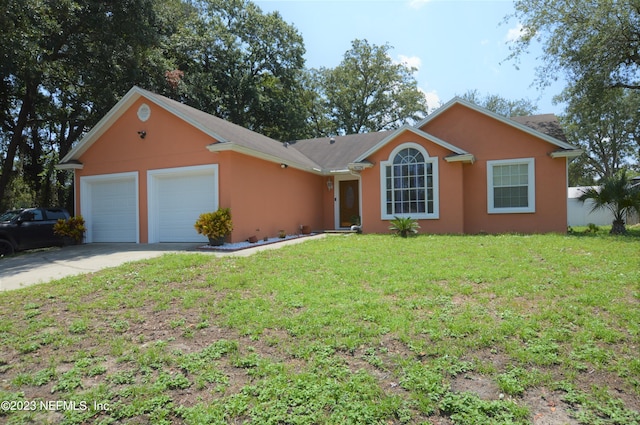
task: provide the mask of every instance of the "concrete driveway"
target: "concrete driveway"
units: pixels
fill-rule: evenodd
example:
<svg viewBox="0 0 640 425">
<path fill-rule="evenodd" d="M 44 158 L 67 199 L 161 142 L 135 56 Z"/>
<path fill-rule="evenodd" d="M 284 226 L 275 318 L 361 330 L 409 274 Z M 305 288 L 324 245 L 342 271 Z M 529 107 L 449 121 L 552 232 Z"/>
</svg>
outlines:
<svg viewBox="0 0 640 425">
<path fill-rule="evenodd" d="M 61 248 L 55 247 L 47 249 L 23 252 L 15 256 L 0 259 L 0 291 L 17 289 L 35 284 L 42 283 L 72 275 L 95 272 L 105 268 L 117 266 L 129 262 L 160 256 L 167 253 L 200 253 L 219 256 L 247 256 L 259 251 L 267 249 L 276 249 L 282 246 L 302 242 L 309 239 L 313 239 L 326 236 L 324 234 L 310 237 L 289 240 L 282 242 L 229 252 L 222 252 L 203 250 L 197 250 L 203 243 L 169 243 L 147 244 L 123 243 L 98 243 L 70 246 Z"/>
<path fill-rule="evenodd" d="M 155 244 L 96 243 L 63 247 L 64 248 L 54 247 L 46 249 L 22 252 L 15 256 L 0 259 L 0 290 L 9 290 L 57 279 L 71 275 L 94 272 L 109 267 L 117 266 L 127 262 L 156 257 L 171 252 L 195 252 L 197 247 L 203 244 L 175 244 L 171 243 Z"/>
</svg>

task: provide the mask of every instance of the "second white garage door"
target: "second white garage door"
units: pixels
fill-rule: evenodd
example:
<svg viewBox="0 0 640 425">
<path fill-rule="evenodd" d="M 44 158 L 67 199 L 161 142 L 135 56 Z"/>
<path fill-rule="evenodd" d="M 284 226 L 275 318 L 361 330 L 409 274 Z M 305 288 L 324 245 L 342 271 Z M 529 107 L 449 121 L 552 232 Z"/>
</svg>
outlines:
<svg viewBox="0 0 640 425">
<path fill-rule="evenodd" d="M 214 211 L 218 208 L 218 174 L 217 165 L 186 167 L 148 171 L 149 243 L 162 242 L 206 242 L 207 238 L 195 232 L 194 225 L 200 213 Z"/>
</svg>

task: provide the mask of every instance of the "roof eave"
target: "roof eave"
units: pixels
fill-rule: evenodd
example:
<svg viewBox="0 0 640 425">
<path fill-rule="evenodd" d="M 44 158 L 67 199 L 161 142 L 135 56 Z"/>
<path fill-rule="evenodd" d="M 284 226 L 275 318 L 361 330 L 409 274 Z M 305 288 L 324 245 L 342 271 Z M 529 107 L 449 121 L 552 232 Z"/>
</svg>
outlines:
<svg viewBox="0 0 640 425">
<path fill-rule="evenodd" d="M 353 163 L 365 161 L 364 160 L 368 157 L 380 149 L 392 140 L 405 131 L 410 131 L 418 136 L 426 139 L 457 154 L 467 154 L 469 153 L 439 138 L 410 125 L 406 124 L 383 139 L 370 149 L 358 157 Z"/>
<path fill-rule="evenodd" d="M 133 86 L 107 113 L 80 141 L 59 163 L 62 164 L 78 159 L 96 140 L 140 98 L 143 97 L 150 102 L 178 117 L 214 139 L 223 142 L 227 141 L 210 129 L 173 107 L 156 96 L 151 92 L 149 92 L 137 86 Z"/>
<path fill-rule="evenodd" d="M 348 164 L 348 171 L 353 172 L 360 172 L 366 169 L 371 168 L 375 165 L 374 164 L 368 161 L 362 161 L 360 162 L 353 162 Z"/>
<path fill-rule="evenodd" d="M 123 114 L 125 110 L 133 104 L 142 94 L 139 87 L 135 86 L 127 92 L 107 113 L 79 142 L 76 146 L 69 151 L 60 161 L 59 165 L 76 160 Z"/>
<path fill-rule="evenodd" d="M 549 154 L 551 158 L 555 159 L 558 158 L 568 158 L 570 159 L 575 158 L 579 156 L 583 153 L 583 149 L 577 149 L 573 148 L 575 149 L 566 149 L 554 151 Z"/>
<path fill-rule="evenodd" d="M 207 146 L 207 150 L 213 153 L 228 151 L 232 151 L 267 161 L 308 172 L 315 174 L 324 175 L 326 174 L 326 170 L 301 163 L 266 153 L 242 146 L 232 142 L 225 142 L 223 143 L 212 143 Z"/>
<path fill-rule="evenodd" d="M 473 164 L 475 161 L 475 156 L 472 154 L 467 153 L 469 154 L 460 154 L 452 155 L 444 157 L 445 161 L 450 163 L 455 162 L 460 162 Z"/>
<path fill-rule="evenodd" d="M 69 170 L 82 169 L 84 168 L 84 164 L 79 162 L 64 162 L 55 165 L 55 168 L 61 170 Z"/>
</svg>

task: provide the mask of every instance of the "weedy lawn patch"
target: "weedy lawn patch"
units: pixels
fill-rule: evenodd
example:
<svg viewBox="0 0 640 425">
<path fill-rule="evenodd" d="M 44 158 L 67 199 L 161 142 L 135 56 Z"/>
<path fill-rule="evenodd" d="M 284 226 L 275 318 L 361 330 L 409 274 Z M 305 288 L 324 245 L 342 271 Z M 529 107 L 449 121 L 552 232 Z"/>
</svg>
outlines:
<svg viewBox="0 0 640 425">
<path fill-rule="evenodd" d="M 443 236 L 422 235 L 407 239 L 381 235 L 336 236 L 245 257 L 216 258 L 198 254 L 168 255 L 99 272 L 0 294 L 0 399 L 4 401 L 0 421 L 13 424 L 40 423 L 85 424 L 145 423 L 153 424 L 254 423 L 329 424 L 397 423 L 490 424 L 640 424 L 640 237 L 632 231 L 628 237 L 612 237 L 606 234 Z"/>
</svg>

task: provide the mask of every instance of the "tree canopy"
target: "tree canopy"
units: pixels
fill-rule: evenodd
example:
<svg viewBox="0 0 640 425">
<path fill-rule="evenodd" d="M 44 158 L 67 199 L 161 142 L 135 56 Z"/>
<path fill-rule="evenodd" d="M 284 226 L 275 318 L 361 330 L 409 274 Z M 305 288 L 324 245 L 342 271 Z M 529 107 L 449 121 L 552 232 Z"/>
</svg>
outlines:
<svg viewBox="0 0 640 425">
<path fill-rule="evenodd" d="M 0 86 L 0 152 L 3 158 L 0 172 L 0 207 L 7 207 L 5 194 L 11 182 L 20 172 L 25 182 L 37 192 L 37 199 L 31 201 L 42 205 L 62 201 L 58 186 L 63 184 L 63 178 L 53 179 L 53 166 L 59 157 L 67 153 L 74 142 L 112 106 L 123 92 L 135 83 L 149 85 L 162 61 L 158 53 L 162 35 L 157 17 L 156 2 L 149 0 L 133 0 L 128 2 L 4 0 L 0 19 L 3 35 L 0 44 L 2 79 Z"/>
<path fill-rule="evenodd" d="M 387 44 L 380 46 L 372 45 L 366 40 L 353 40 L 351 49 L 346 52 L 341 63 L 333 69 L 322 68 L 313 72 L 318 82 L 314 88 L 320 90 L 313 104 L 313 115 L 323 120 L 314 122 L 321 135 L 332 134 L 351 134 L 396 128 L 406 123 L 417 121 L 426 115 L 427 107 L 425 95 L 418 89 L 413 73 L 416 70 L 402 63 L 394 63 L 389 54 L 391 47 Z"/>
<path fill-rule="evenodd" d="M 542 41 L 544 53 L 542 58 L 543 64 L 539 69 L 540 81 L 545 82 L 556 79 L 559 71 L 565 71 L 569 81 L 580 80 L 597 79 L 611 87 L 640 88 L 640 2 L 636 0 L 516 0 L 514 3 L 515 11 L 514 15 L 523 26 L 521 37 L 513 44 L 512 57 L 517 58 L 527 51 L 533 41 Z"/>
<path fill-rule="evenodd" d="M 640 0 L 516 0 L 514 17 L 518 19 L 522 26 L 521 36 L 512 46 L 511 58 L 517 61 L 535 41 L 542 44 L 543 54 L 537 76 L 538 81 L 542 86 L 563 76 L 568 83 L 561 95 L 555 99 L 568 103 L 567 113 L 563 120 L 569 141 L 585 150 L 585 154 L 571 164 L 570 179 L 573 184 L 585 184 L 599 178 L 610 178 L 621 169 L 637 167 L 640 147 L 638 116 L 640 80 Z"/>
<path fill-rule="evenodd" d="M 624 169 L 630 168 L 638 161 L 637 138 L 640 133 L 640 117 L 637 112 L 640 108 L 640 92 L 620 87 L 611 88 L 593 87 L 587 90 L 581 90 L 579 86 L 572 85 L 564 90 L 561 99 L 567 99 L 569 105 L 563 118 L 565 133 L 570 143 L 584 150 L 584 154 L 569 166 L 573 169 L 578 168 L 581 172 L 572 172 L 572 184 L 587 185 L 604 178 L 611 178 Z"/>
<path fill-rule="evenodd" d="M 294 27 L 286 23 L 277 12 L 264 14 L 258 6 L 247 0 L 200 0 L 191 2 L 194 8 L 188 20 L 171 38 L 169 50 L 179 72 L 178 79 L 167 94 L 191 106 L 279 140 L 289 140 L 303 134 L 305 122 L 301 97 L 302 86 L 300 76 L 304 68 L 304 46 L 302 37 Z"/>
<path fill-rule="evenodd" d="M 459 96 L 463 99 L 501 115 L 507 117 L 528 116 L 534 114 L 538 108 L 531 100 L 526 99 L 510 100 L 494 94 L 490 94 L 483 96 L 476 90 L 470 90 Z"/>
</svg>

